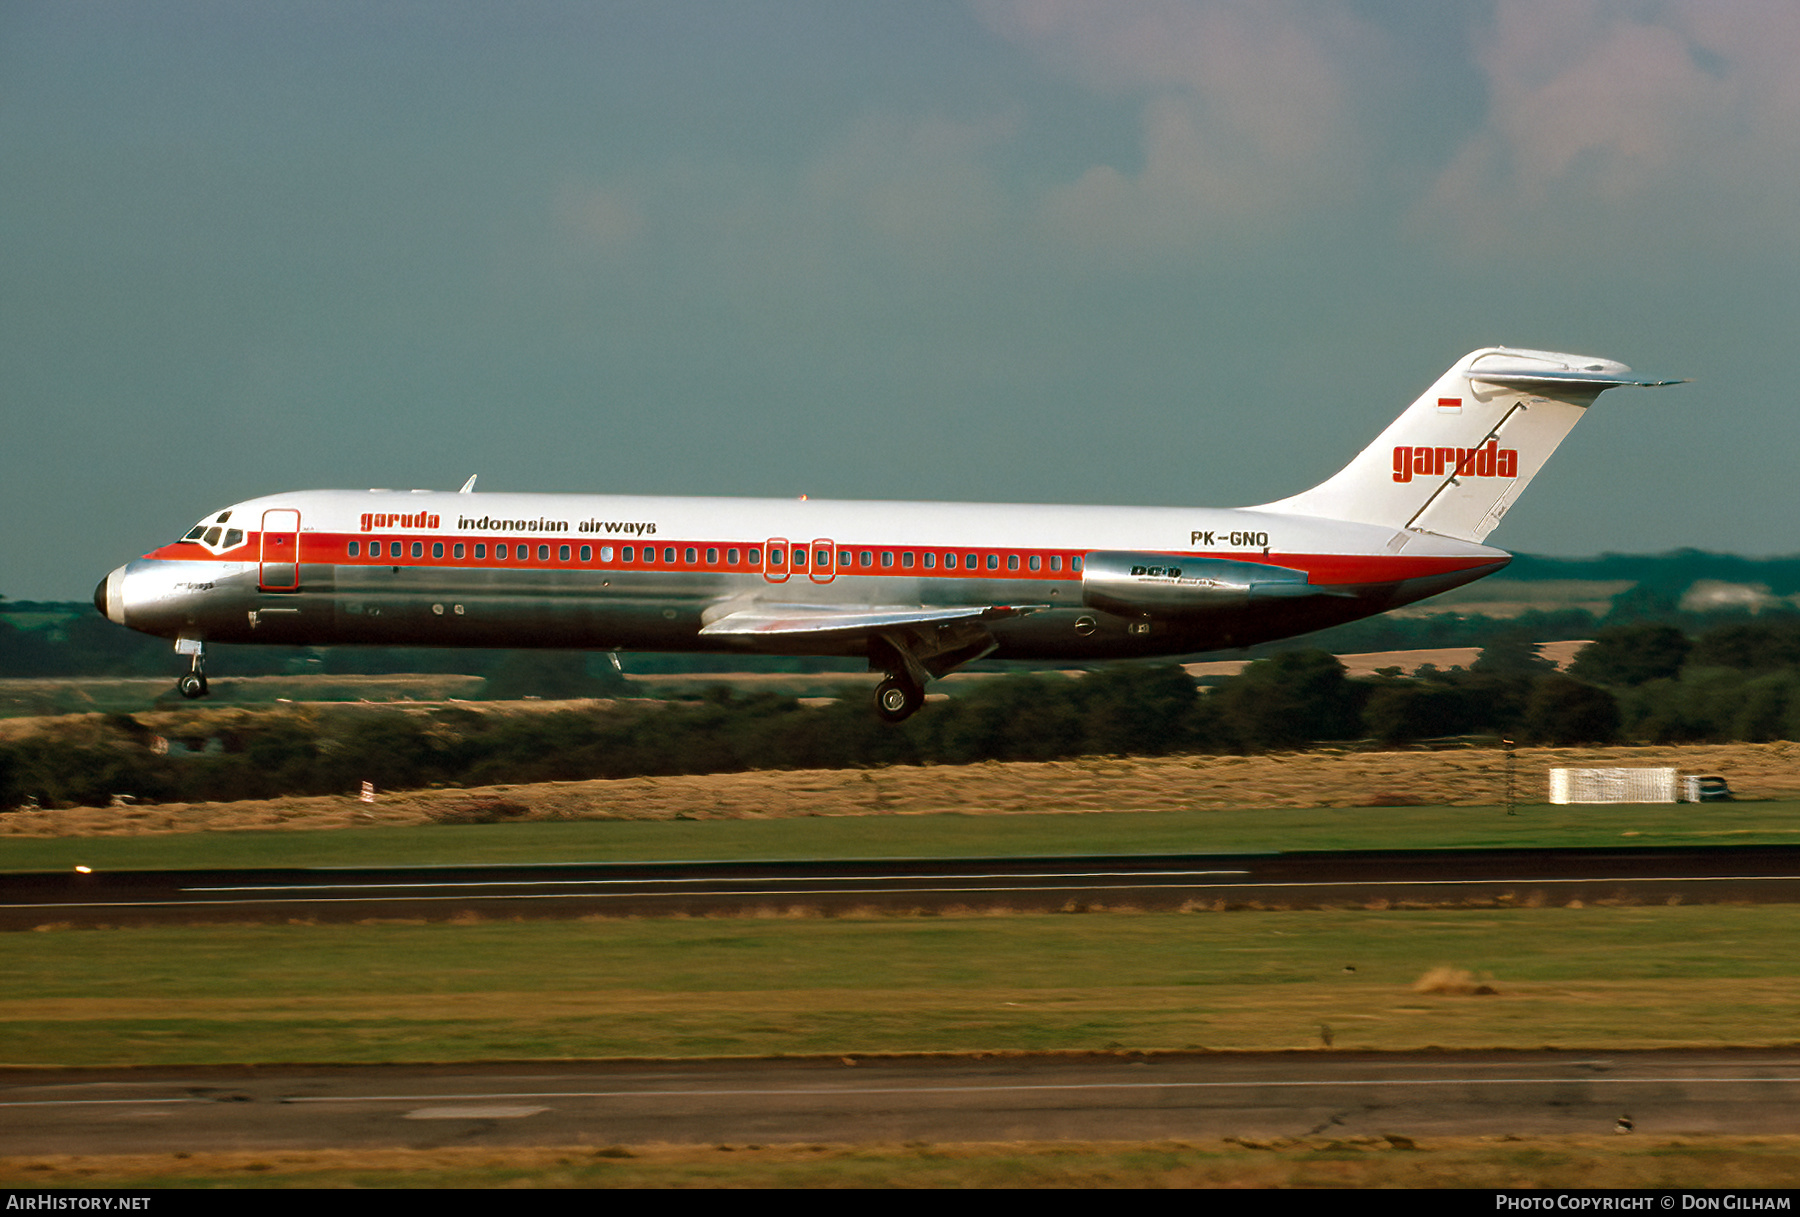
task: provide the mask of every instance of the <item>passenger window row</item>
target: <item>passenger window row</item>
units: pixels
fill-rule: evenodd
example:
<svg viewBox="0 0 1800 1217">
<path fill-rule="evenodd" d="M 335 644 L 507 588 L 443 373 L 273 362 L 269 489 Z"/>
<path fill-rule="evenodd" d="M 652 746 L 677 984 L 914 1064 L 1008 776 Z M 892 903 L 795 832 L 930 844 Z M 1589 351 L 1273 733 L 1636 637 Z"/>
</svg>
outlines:
<svg viewBox="0 0 1800 1217">
<path fill-rule="evenodd" d="M 1003 566 L 1009 572 L 1062 572 L 1064 556 L 1015 553 L 893 550 L 815 550 L 800 545 L 789 550 L 774 546 L 767 551 L 770 569 L 787 569 L 809 569 L 821 571 L 832 569 L 834 555 L 838 572 L 873 569 L 938 570 L 999 571 Z M 763 555 L 760 547 L 706 547 L 702 564 L 700 546 L 619 546 L 598 546 L 600 564 L 636 566 L 695 566 L 718 567 L 735 568 L 762 569 Z M 528 562 L 534 559 L 532 543 L 495 542 L 489 543 L 430 542 L 430 557 L 463 561 Z M 422 541 L 351 540 L 347 543 L 346 556 L 378 562 L 396 559 L 423 559 L 427 543 Z M 594 563 L 595 546 L 535 544 L 535 561 L 565 563 L 576 561 L 585 567 Z M 1068 569 L 1075 574 L 1081 571 L 1080 556 L 1068 557 Z"/>
</svg>

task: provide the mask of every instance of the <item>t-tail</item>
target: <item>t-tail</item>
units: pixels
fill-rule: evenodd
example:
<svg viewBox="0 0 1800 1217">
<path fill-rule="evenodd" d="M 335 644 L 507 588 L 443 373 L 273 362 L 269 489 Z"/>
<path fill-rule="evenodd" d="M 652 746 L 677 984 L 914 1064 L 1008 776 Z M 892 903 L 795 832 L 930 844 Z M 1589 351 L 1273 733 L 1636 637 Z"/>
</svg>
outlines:
<svg viewBox="0 0 1800 1217">
<path fill-rule="evenodd" d="M 1623 363 L 1577 355 L 1498 347 L 1477 350 L 1457 362 L 1371 444 L 1334 477 L 1302 493 L 1256 509 L 1372 524 L 1480 543 L 1495 527 L 1557 447 L 1603 390 L 1621 386 L 1654 387 L 1682 382 L 1638 377 Z"/>
</svg>

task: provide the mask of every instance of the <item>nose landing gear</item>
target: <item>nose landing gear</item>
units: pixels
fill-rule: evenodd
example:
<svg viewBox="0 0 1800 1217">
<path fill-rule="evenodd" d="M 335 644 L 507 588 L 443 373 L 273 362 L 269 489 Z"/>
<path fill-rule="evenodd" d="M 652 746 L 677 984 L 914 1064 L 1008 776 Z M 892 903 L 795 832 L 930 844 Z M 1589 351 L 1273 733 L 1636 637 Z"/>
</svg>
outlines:
<svg viewBox="0 0 1800 1217">
<path fill-rule="evenodd" d="M 177 691 L 183 698 L 194 699 L 208 696 L 209 688 L 204 669 L 204 646 L 202 640 L 181 638 L 176 641 L 175 647 L 177 654 L 189 655 L 191 662 L 190 671 L 177 679 L 176 686 Z"/>
</svg>

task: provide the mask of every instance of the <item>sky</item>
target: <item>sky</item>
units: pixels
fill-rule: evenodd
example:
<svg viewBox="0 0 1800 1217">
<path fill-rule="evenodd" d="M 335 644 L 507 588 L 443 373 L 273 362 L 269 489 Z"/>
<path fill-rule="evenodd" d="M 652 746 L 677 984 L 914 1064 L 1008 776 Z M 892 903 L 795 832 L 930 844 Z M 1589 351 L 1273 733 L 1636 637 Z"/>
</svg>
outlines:
<svg viewBox="0 0 1800 1217">
<path fill-rule="evenodd" d="M 1464 352 L 1507 344 L 1603 356 L 1693 384 L 1605 394 L 1489 540 L 1509 550 L 1566 556 L 1688 547 L 1762 555 L 1800 553 L 1794 389 L 1800 314 L 1800 4 L 1776 0 L 1006 0 L 611 2 L 9 0 L 0 10 L 0 511 L 0 593 L 10 599 L 84 599 L 104 573 L 235 501 L 279 490 L 371 486 L 528 491 L 1237 506 L 1280 499 L 1332 474 Z"/>
</svg>

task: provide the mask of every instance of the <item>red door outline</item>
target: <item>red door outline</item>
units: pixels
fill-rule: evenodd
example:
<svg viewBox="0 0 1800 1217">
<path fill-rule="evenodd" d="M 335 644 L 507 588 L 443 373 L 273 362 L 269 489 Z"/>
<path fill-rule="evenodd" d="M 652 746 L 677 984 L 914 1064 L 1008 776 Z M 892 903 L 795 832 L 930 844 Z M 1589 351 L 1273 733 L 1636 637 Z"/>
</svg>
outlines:
<svg viewBox="0 0 1800 1217">
<path fill-rule="evenodd" d="M 259 591 L 294 592 L 299 590 L 299 539 L 300 515 L 296 509 L 270 509 L 263 512 L 261 536 L 259 574 Z"/>
<path fill-rule="evenodd" d="M 763 573 L 765 580 L 772 583 L 782 583 L 787 581 L 791 573 L 791 566 L 788 560 L 788 541 L 784 538 L 769 538 L 766 543 L 764 552 Z M 777 566 L 772 555 L 777 552 L 783 553 L 783 561 Z"/>
<path fill-rule="evenodd" d="M 809 566 L 809 578 L 816 584 L 830 583 L 836 576 L 836 556 L 834 542 L 827 537 L 813 540 L 812 562 Z M 817 560 L 822 552 L 826 558 L 822 564 Z"/>
</svg>

